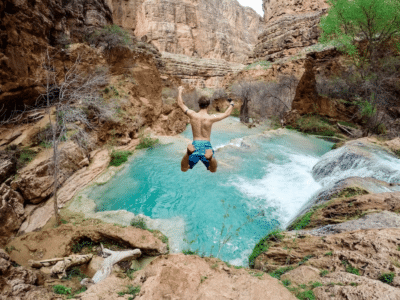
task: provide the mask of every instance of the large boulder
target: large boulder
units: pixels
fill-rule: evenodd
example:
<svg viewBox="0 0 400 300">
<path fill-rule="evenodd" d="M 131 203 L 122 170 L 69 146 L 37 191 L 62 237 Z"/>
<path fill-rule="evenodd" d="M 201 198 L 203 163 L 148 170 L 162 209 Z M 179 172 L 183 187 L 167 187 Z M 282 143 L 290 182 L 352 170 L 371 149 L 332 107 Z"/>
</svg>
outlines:
<svg viewBox="0 0 400 300">
<path fill-rule="evenodd" d="M 11 187 L 4 182 L 0 187 L 0 247 L 5 245 L 9 238 L 13 237 L 18 231 L 22 223 L 25 219 L 24 200 L 21 195 L 17 192 L 11 189 Z"/>
<path fill-rule="evenodd" d="M 53 162 L 52 149 L 50 149 L 43 153 L 29 165 L 18 173 L 18 178 L 11 183 L 12 188 L 19 191 L 21 193 L 25 200 L 33 204 L 37 204 L 45 200 L 53 193 L 54 179 L 54 167 Z M 76 171 L 80 168 L 80 164 L 86 157 L 86 156 L 82 149 L 74 142 L 68 142 L 61 146 L 60 147 L 60 154 L 58 182 L 60 186 Z"/>
</svg>

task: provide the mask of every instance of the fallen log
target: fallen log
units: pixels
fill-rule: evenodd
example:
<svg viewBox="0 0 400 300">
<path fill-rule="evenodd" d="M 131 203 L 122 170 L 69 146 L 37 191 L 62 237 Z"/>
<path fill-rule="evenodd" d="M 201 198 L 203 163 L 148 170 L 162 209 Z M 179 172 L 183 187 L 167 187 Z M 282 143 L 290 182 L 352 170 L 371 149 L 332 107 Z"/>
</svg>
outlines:
<svg viewBox="0 0 400 300">
<path fill-rule="evenodd" d="M 102 265 L 101 269 L 96 272 L 92 279 L 92 282 L 96 284 L 97 283 L 105 279 L 111 274 L 113 265 L 117 263 L 126 259 L 134 258 L 135 259 L 141 256 L 141 252 L 139 249 L 122 251 L 113 251 L 105 248 L 104 249 L 102 243 L 101 245 L 102 251 L 104 255 L 109 256 L 107 257 L 106 257 Z"/>
<path fill-rule="evenodd" d="M 58 261 L 51 269 L 51 273 L 54 275 L 58 276 L 59 279 L 66 277 L 66 273 L 67 269 L 71 268 L 71 267 L 84 264 L 88 262 L 92 259 L 93 255 L 94 254 L 91 254 L 87 255 L 75 255 L 64 258 L 62 261 Z"/>
</svg>

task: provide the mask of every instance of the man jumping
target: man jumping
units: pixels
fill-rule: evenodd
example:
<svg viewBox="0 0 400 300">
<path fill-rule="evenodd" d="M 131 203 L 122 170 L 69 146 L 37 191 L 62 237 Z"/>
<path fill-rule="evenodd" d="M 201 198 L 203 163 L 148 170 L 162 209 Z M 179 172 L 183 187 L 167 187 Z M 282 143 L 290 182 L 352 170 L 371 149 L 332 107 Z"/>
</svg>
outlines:
<svg viewBox="0 0 400 300">
<path fill-rule="evenodd" d="M 213 173 L 217 171 L 217 162 L 214 156 L 214 151 L 212 148 L 210 141 L 211 130 L 213 123 L 220 121 L 230 116 L 234 106 L 233 102 L 229 98 L 230 105 L 225 113 L 211 116 L 208 114 L 207 110 L 210 104 L 210 101 L 207 97 L 203 96 L 198 100 L 200 111 L 197 113 L 183 104 L 182 96 L 182 92 L 184 88 L 180 85 L 179 92 L 177 101 L 179 106 L 190 118 L 193 135 L 193 143 L 188 145 L 186 153 L 181 162 L 181 170 L 185 172 L 192 168 L 201 160 L 208 170 Z"/>
</svg>

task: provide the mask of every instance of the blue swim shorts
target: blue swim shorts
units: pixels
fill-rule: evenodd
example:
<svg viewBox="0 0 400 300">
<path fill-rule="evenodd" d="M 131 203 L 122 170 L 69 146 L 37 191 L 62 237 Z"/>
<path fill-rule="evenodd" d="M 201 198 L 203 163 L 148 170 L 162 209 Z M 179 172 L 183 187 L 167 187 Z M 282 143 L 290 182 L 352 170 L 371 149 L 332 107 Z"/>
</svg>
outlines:
<svg viewBox="0 0 400 300">
<path fill-rule="evenodd" d="M 196 151 L 192 153 L 189 157 L 189 165 L 191 170 L 200 160 L 201 160 L 208 170 L 209 166 L 209 162 L 205 157 L 205 153 L 207 149 L 212 149 L 214 156 L 214 151 L 212 148 L 210 141 L 202 140 L 194 140 L 192 144 L 196 150 Z"/>
</svg>

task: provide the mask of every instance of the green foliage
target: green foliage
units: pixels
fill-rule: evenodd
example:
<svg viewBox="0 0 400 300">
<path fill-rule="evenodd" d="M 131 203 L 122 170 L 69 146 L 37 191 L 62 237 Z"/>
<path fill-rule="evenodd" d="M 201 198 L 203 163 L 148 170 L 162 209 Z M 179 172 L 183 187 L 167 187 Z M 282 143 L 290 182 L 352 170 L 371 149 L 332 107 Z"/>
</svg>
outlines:
<svg viewBox="0 0 400 300">
<path fill-rule="evenodd" d="M 66 298 L 68 299 L 72 299 L 76 297 L 75 296 L 86 291 L 87 289 L 84 285 L 83 287 L 75 291 L 70 295 Z"/>
<path fill-rule="evenodd" d="M 362 117 L 365 117 L 370 118 L 376 114 L 377 110 L 376 106 L 367 100 L 359 100 L 355 102 L 359 108 L 360 113 Z"/>
<path fill-rule="evenodd" d="M 268 241 L 278 241 L 283 240 L 284 236 L 279 229 L 276 229 L 268 234 L 257 243 L 254 248 L 251 255 L 249 257 L 249 265 L 250 267 L 254 267 L 255 259 L 262 253 L 267 251 L 269 247 L 269 245 Z"/>
<path fill-rule="evenodd" d="M 67 277 L 66 275 L 65 279 L 70 280 L 73 278 L 77 278 L 80 282 L 83 279 L 88 277 L 88 276 L 81 272 L 80 268 L 78 267 L 74 267 L 70 269 L 65 273 L 67 273 Z"/>
<path fill-rule="evenodd" d="M 328 252 L 323 255 L 328 256 L 332 256 L 333 254 L 333 252 L 331 251 Z"/>
<path fill-rule="evenodd" d="M 321 34 L 319 42 L 326 45 L 330 41 L 334 40 L 339 49 L 355 59 L 361 59 L 355 45 L 353 43 L 357 35 L 362 31 L 366 32 L 368 40 L 371 41 L 378 35 L 377 43 L 374 42 L 374 45 L 378 50 L 380 45 L 386 41 L 393 33 L 398 33 L 400 26 L 400 4 L 398 1 L 386 0 L 356 0 L 352 1 L 342 0 L 329 0 L 330 8 L 327 15 L 321 18 L 320 24 Z M 367 58 L 372 54 L 367 52 L 368 48 L 362 55 Z"/>
<path fill-rule="evenodd" d="M 196 251 L 186 250 L 182 250 L 182 253 L 186 255 L 198 255 L 198 252 Z"/>
<path fill-rule="evenodd" d="M 315 256 L 313 255 L 308 255 L 304 257 L 298 264 L 299 266 L 303 264 L 309 260 L 311 258 Z"/>
<path fill-rule="evenodd" d="M 359 195 L 364 195 L 369 194 L 369 192 L 363 189 L 356 187 L 349 187 L 344 189 L 338 193 L 331 196 L 331 199 L 345 197 L 347 198 L 352 197 Z"/>
<path fill-rule="evenodd" d="M 100 37 L 105 37 L 106 41 L 110 39 L 112 36 L 115 44 L 124 45 L 131 45 L 132 43 L 132 39 L 129 33 L 125 30 L 115 24 L 112 25 L 106 25 L 102 30 L 98 31 L 95 32 L 89 39 L 93 40 Z"/>
<path fill-rule="evenodd" d="M 350 283 L 351 286 L 356 286 L 354 287 L 358 286 L 358 284 L 353 282 Z"/>
<path fill-rule="evenodd" d="M 320 282 L 314 282 L 311 284 L 311 288 L 313 289 L 320 286 L 322 286 L 324 285 Z"/>
<path fill-rule="evenodd" d="M 276 270 L 270 273 L 269 273 L 271 277 L 273 277 L 279 279 L 280 279 L 282 275 L 294 269 L 294 267 L 293 266 L 289 266 L 287 267 L 283 267 Z"/>
<path fill-rule="evenodd" d="M 311 216 L 313 215 L 315 211 L 314 209 L 310 209 L 310 211 L 306 213 L 302 216 L 298 217 L 288 228 L 288 230 L 299 230 L 303 229 L 309 224 L 311 220 Z"/>
<path fill-rule="evenodd" d="M 156 145 L 159 144 L 159 139 L 154 139 L 150 137 L 150 134 L 145 135 L 142 131 L 139 136 L 140 140 L 140 142 L 138 146 L 136 146 L 136 149 L 139 149 L 152 148 Z"/>
<path fill-rule="evenodd" d="M 290 286 L 288 285 L 292 285 L 291 284 L 290 280 L 286 279 L 287 280 L 283 280 L 282 283 L 285 287 Z"/>
<path fill-rule="evenodd" d="M 391 284 L 393 282 L 395 275 L 394 271 L 389 273 L 382 273 L 379 277 L 378 279 L 384 283 Z"/>
<path fill-rule="evenodd" d="M 266 61 L 260 61 L 253 63 L 249 65 L 244 69 L 249 70 L 254 69 L 258 66 L 259 66 L 266 70 L 270 68 L 272 65 L 272 63 L 268 61 L 264 60 Z"/>
<path fill-rule="evenodd" d="M 331 125 L 327 119 L 321 116 L 313 114 L 309 114 L 301 117 L 297 119 L 295 127 L 300 131 L 302 132 L 315 134 L 327 136 L 333 136 L 335 133 L 335 128 Z"/>
<path fill-rule="evenodd" d="M 90 250 L 88 251 L 92 251 L 94 246 L 97 245 L 92 241 L 87 239 L 83 239 L 79 241 L 72 245 L 72 252 L 77 253 L 81 252 L 83 248 L 87 247 Z"/>
<path fill-rule="evenodd" d="M 129 156 L 130 156 L 134 153 L 130 151 L 121 151 L 113 150 L 111 154 L 111 159 L 109 165 L 110 166 L 115 166 L 117 167 L 121 165 L 127 161 Z"/>
<path fill-rule="evenodd" d="M 56 285 L 52 287 L 54 288 L 53 289 L 54 293 L 64 295 L 71 294 L 71 288 L 68 288 L 62 285 Z"/>
<path fill-rule="evenodd" d="M 26 149 L 22 149 L 19 156 L 18 162 L 21 166 L 21 167 L 25 166 L 31 162 L 34 159 L 37 154 L 37 153 L 32 150 L 25 148 Z"/>
<path fill-rule="evenodd" d="M 343 262 L 342 260 L 342 263 L 345 267 L 346 272 L 354 274 L 360 276 L 359 271 L 359 269 L 353 267 L 348 261 L 344 260 Z"/>
<path fill-rule="evenodd" d="M 322 270 L 319 275 L 322 277 L 326 276 L 329 272 L 328 270 Z"/>
<path fill-rule="evenodd" d="M 314 294 L 313 291 L 309 290 L 308 291 L 304 291 L 297 294 L 296 297 L 301 300 L 314 300 L 316 299 Z"/>
<path fill-rule="evenodd" d="M 135 286 L 135 287 L 131 285 L 129 285 L 128 287 L 127 285 L 127 290 L 120 292 L 118 292 L 119 297 L 120 296 L 129 295 L 135 296 L 139 293 L 141 288 L 139 287 L 141 286 Z"/>
<path fill-rule="evenodd" d="M 374 130 L 376 134 L 386 134 L 387 132 L 387 130 L 385 124 L 381 123 L 379 123 L 375 128 L 375 130 Z"/>
<path fill-rule="evenodd" d="M 9 246 L 11 247 L 5 247 L 5 251 L 9 254 L 13 251 L 17 249 L 13 246 Z"/>
<path fill-rule="evenodd" d="M 140 228 L 145 230 L 149 230 L 149 229 L 146 224 L 145 219 L 142 217 L 138 217 L 131 220 L 130 226 L 131 225 L 133 227 Z"/>
</svg>

